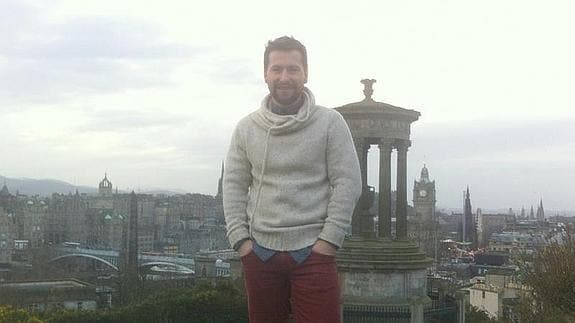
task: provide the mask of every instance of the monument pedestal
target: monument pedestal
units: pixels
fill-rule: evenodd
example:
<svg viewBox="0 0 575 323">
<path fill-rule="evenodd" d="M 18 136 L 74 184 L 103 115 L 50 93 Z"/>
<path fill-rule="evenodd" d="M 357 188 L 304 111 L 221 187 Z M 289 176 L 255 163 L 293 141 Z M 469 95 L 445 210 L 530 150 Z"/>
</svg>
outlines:
<svg viewBox="0 0 575 323">
<path fill-rule="evenodd" d="M 430 305 L 431 301 L 426 294 L 427 268 L 432 264 L 432 259 L 427 257 L 413 242 L 405 240 L 395 240 L 380 238 L 360 237 L 349 237 L 338 252 L 337 259 L 342 291 L 342 299 L 344 311 L 376 312 L 382 315 L 390 317 L 404 317 L 408 321 L 414 323 L 423 322 L 423 311 L 425 306 Z"/>
</svg>

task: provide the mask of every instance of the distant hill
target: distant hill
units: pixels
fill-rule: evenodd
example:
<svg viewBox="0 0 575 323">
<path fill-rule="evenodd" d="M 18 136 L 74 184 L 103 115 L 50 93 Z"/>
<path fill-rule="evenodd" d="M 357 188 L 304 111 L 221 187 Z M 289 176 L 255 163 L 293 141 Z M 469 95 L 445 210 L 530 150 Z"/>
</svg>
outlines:
<svg viewBox="0 0 575 323">
<path fill-rule="evenodd" d="M 97 189 L 92 187 L 82 186 L 76 186 L 66 182 L 58 180 L 48 179 L 13 178 L 8 178 L 0 175 L 0 187 L 5 184 L 12 195 L 18 192 L 25 195 L 32 195 L 49 196 L 55 193 L 63 193 L 61 194 L 73 193 L 77 190 L 81 193 L 85 193 L 92 194 L 97 193 Z"/>
<path fill-rule="evenodd" d="M 0 189 L 5 183 L 11 194 L 21 193 L 20 194 L 32 196 L 36 195 L 45 196 L 49 196 L 55 193 L 65 194 L 74 193 L 77 189 L 79 193 L 98 194 L 98 189 L 94 187 L 84 186 L 77 186 L 63 181 L 51 179 L 10 178 L 6 177 L 0 175 Z M 186 194 L 186 192 L 179 190 L 166 190 L 154 188 L 155 189 L 141 190 L 136 191 L 139 193 L 156 195 L 160 194 L 170 196 L 180 194 Z M 119 190 L 120 193 L 126 193 L 125 191 Z"/>
<path fill-rule="evenodd" d="M 180 190 L 175 191 L 171 190 L 153 189 L 149 189 L 151 190 L 139 190 L 138 193 L 148 194 L 153 195 L 162 195 L 171 196 L 181 194 L 186 194 L 187 192 Z"/>
</svg>

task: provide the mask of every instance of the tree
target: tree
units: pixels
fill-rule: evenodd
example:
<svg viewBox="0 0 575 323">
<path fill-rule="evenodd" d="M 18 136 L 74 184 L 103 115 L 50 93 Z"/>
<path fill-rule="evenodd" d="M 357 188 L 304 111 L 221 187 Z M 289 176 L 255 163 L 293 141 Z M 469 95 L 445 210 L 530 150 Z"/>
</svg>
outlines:
<svg viewBox="0 0 575 323">
<path fill-rule="evenodd" d="M 501 321 L 496 319 L 490 318 L 488 314 L 484 311 L 474 306 L 470 305 L 468 305 L 466 309 L 465 318 L 466 316 L 466 322 L 477 323 L 498 323 L 503 321 Z"/>
<path fill-rule="evenodd" d="M 0 322 L 24 323 L 42 323 L 46 321 L 41 320 L 35 316 L 30 314 L 24 310 L 20 309 L 16 309 L 9 306 L 0 306 Z"/>
<path fill-rule="evenodd" d="M 519 264 L 523 282 L 531 288 L 523 297 L 519 311 L 525 322 L 575 322 L 575 236 L 573 232 L 573 227 L 569 227 L 554 242 L 534 253 L 531 259 L 524 257 Z"/>
<path fill-rule="evenodd" d="M 50 323 L 83 323 L 87 322 L 96 323 L 117 323 L 132 322 L 149 323 L 208 322 L 224 322 L 237 323 L 248 322 L 247 306 L 244 294 L 229 282 L 221 282 L 214 285 L 209 284 L 199 285 L 193 288 L 179 288 L 166 290 L 150 294 L 142 301 L 131 303 L 121 307 L 110 310 L 86 311 L 79 311 L 63 310 L 46 314 L 44 318 Z"/>
</svg>

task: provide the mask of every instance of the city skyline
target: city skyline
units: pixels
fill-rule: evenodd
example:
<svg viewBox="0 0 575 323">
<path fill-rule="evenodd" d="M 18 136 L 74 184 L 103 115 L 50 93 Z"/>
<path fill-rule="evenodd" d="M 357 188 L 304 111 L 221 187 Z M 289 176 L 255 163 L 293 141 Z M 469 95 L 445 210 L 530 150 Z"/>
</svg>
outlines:
<svg viewBox="0 0 575 323">
<path fill-rule="evenodd" d="M 574 45 L 567 41 L 575 24 L 569 16 L 572 3 L 529 4 L 519 1 L 485 3 L 426 1 L 391 5 L 365 1 L 325 6 L 295 1 L 292 8 L 275 7 L 267 2 L 202 4 L 174 1 L 169 5 L 124 1 L 116 4 L 109 1 L 3 1 L 0 5 L 0 35 L 5 40 L 0 46 L 0 136 L 6 139 L 0 150 L 0 175 L 11 178 L 52 178 L 78 185 L 95 186 L 106 171 L 117 187 L 174 189 L 213 195 L 234 124 L 243 116 L 256 109 L 267 90 L 263 81 L 262 53 L 266 41 L 285 34 L 296 36 L 308 47 L 310 66 L 309 85 L 321 105 L 336 107 L 363 99 L 361 78 L 377 78 L 373 99 L 423 113 L 412 126 L 412 145 L 408 154 L 408 198 L 411 204 L 411 188 L 425 162 L 437 187 L 438 207 L 463 207 L 462 191 L 469 184 L 473 208 L 527 210 L 542 199 L 547 210 L 575 210 L 570 185 L 575 179 L 575 135 L 570 130 L 575 120 L 575 96 L 569 88 L 575 74 Z M 376 149 L 370 150 L 369 165 L 377 163 Z M 376 186 L 376 175 L 372 172 L 369 183 Z"/>
</svg>

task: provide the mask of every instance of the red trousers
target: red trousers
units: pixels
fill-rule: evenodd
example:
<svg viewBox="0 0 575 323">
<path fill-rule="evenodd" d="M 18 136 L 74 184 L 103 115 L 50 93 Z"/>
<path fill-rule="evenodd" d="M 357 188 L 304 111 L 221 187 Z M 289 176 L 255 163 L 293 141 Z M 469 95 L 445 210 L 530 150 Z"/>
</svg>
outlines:
<svg viewBox="0 0 575 323">
<path fill-rule="evenodd" d="M 341 323 L 340 291 L 335 257 L 312 252 L 303 263 L 297 264 L 288 252 L 278 252 L 266 262 L 262 262 L 253 251 L 241 258 L 243 269 L 245 284 L 247 291 L 250 323 L 266 323 L 287 322 L 291 312 L 296 323 Z"/>
</svg>

